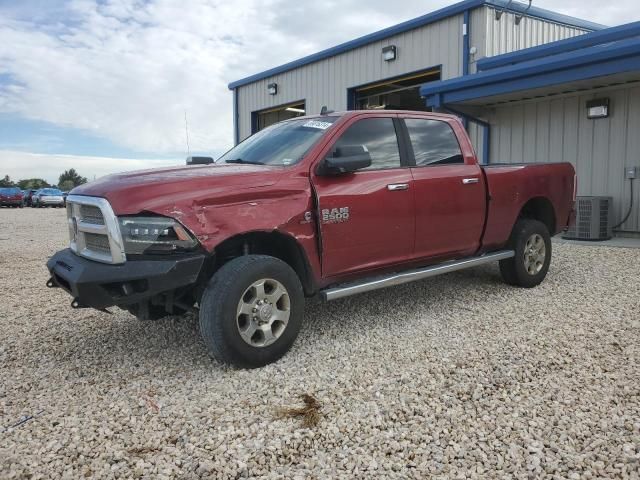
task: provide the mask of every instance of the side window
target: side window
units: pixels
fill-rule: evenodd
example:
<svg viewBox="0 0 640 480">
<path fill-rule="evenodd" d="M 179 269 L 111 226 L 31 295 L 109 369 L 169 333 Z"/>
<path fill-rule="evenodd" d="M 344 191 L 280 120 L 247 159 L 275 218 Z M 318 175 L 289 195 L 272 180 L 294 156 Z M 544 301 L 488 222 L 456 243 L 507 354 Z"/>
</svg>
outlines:
<svg viewBox="0 0 640 480">
<path fill-rule="evenodd" d="M 360 120 L 348 128 L 348 129 L 338 140 L 334 145 L 333 151 L 339 151 L 340 147 L 365 145 L 371 155 L 372 165 L 364 170 L 372 170 L 398 168 L 401 166 L 398 142 L 394 125 L 392 118 L 372 118 Z"/>
<path fill-rule="evenodd" d="M 455 164 L 464 164 L 464 159 L 458 141 L 452 129 L 448 123 L 436 120 L 420 119 L 405 119 L 405 122 L 413 148 L 416 166 L 421 166 Z"/>
</svg>

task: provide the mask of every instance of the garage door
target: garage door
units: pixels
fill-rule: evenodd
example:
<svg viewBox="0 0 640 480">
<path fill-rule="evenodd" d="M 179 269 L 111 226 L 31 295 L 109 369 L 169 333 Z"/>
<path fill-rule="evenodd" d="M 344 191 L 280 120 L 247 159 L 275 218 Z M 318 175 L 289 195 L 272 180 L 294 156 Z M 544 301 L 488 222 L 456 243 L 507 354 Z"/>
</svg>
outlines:
<svg viewBox="0 0 640 480">
<path fill-rule="evenodd" d="M 261 111 L 253 112 L 252 117 L 252 133 L 255 133 L 271 125 L 281 121 L 305 115 L 305 102 L 301 101 L 267 109 Z"/>
<path fill-rule="evenodd" d="M 350 90 L 350 109 L 388 109 L 429 111 L 420 95 L 419 90 L 422 84 L 440 80 L 440 69 L 431 69 L 393 78 L 354 88 Z"/>
</svg>

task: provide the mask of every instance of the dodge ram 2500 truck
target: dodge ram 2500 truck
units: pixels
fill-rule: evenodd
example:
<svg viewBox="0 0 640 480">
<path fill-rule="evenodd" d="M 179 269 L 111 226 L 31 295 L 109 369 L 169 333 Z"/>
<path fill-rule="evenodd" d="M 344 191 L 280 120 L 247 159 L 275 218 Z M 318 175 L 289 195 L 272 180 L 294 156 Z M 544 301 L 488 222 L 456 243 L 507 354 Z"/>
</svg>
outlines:
<svg viewBox="0 0 640 480">
<path fill-rule="evenodd" d="M 572 220 L 576 186 L 575 169 L 567 163 L 479 165 L 463 125 L 455 116 L 409 111 L 353 111 L 287 120 L 271 126 L 246 139 L 210 165 L 187 166 L 113 175 L 73 189 L 66 202 L 71 247 L 55 254 L 47 263 L 51 276 L 47 286 L 63 288 L 73 296 L 72 307 L 103 309 L 117 305 L 143 320 L 198 310 L 201 333 L 209 353 L 220 361 L 242 367 L 258 367 L 277 360 L 289 350 L 301 327 L 305 297 L 317 295 L 332 300 L 499 260 L 501 274 L 508 284 L 533 288 L 546 277 L 551 258 L 551 236 L 566 228 Z"/>
</svg>

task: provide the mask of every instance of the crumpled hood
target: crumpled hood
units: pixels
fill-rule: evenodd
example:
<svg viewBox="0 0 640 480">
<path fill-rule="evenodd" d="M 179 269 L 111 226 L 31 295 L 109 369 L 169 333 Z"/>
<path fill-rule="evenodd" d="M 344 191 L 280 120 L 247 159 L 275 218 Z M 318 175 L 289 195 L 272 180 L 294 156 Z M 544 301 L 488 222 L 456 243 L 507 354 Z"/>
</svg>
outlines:
<svg viewBox="0 0 640 480">
<path fill-rule="evenodd" d="M 282 176 L 283 168 L 269 166 L 222 164 L 224 165 L 180 166 L 115 174 L 103 177 L 93 182 L 75 188 L 69 194 L 103 197 L 107 199 L 117 215 L 135 214 L 144 211 L 167 211 L 178 205 L 191 204 L 210 205 L 239 201 L 246 197 L 246 190 L 274 185 Z"/>
</svg>

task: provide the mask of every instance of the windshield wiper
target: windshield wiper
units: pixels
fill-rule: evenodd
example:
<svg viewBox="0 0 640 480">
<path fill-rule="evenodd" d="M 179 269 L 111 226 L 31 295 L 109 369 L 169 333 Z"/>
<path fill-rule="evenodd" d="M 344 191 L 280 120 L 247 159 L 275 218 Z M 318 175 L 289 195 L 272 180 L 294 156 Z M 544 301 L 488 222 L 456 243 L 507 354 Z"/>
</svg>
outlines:
<svg viewBox="0 0 640 480">
<path fill-rule="evenodd" d="M 225 160 L 225 163 L 234 164 L 240 164 L 259 165 L 265 165 L 264 163 L 260 162 L 247 160 L 241 159 L 227 159 L 229 160 Z"/>
</svg>

